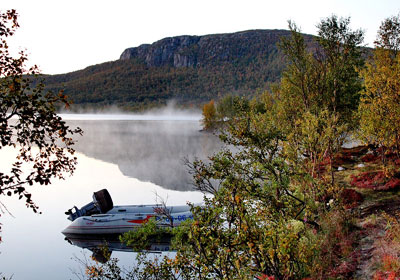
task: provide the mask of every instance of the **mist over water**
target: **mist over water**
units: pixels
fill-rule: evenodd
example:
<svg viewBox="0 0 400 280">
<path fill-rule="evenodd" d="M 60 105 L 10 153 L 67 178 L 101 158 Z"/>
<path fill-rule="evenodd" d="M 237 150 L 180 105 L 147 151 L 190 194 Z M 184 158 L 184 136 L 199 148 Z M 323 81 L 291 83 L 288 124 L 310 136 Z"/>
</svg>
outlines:
<svg viewBox="0 0 400 280">
<path fill-rule="evenodd" d="M 192 161 L 197 158 L 205 160 L 223 146 L 215 135 L 202 131 L 199 114 L 182 111 L 164 111 L 160 113 L 151 112 L 146 114 L 85 114 L 61 115 L 71 127 L 78 126 L 83 129 L 85 135 L 77 138 L 75 149 L 79 152 L 91 157 L 107 162 L 115 164 L 125 176 L 151 182 L 167 189 L 184 191 L 192 190 L 192 179 L 185 164 L 185 160 Z"/>
<path fill-rule="evenodd" d="M 130 114 L 126 114 L 118 113 L 116 114 L 59 114 L 65 120 L 80 120 L 103 121 L 111 120 L 122 121 L 130 121 L 128 120 L 137 121 L 201 121 L 201 115 L 164 115 L 148 114 L 144 115 Z"/>
<path fill-rule="evenodd" d="M 117 108 L 110 108 L 103 110 L 81 110 L 72 114 L 67 111 L 62 111 L 59 115 L 65 120 L 90 120 L 94 121 L 99 120 L 126 120 L 159 121 L 200 121 L 202 117 L 200 109 L 185 109 L 177 108 L 174 100 L 170 100 L 166 106 L 149 110 L 139 113 L 130 113 L 124 112 Z"/>
</svg>

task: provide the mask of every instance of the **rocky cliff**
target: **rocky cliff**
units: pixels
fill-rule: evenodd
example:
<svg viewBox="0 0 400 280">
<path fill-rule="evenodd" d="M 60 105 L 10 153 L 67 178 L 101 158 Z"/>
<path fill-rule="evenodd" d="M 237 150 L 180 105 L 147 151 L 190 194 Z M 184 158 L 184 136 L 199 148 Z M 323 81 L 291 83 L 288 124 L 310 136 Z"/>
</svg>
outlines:
<svg viewBox="0 0 400 280">
<path fill-rule="evenodd" d="M 218 34 L 202 36 L 181 36 L 165 38 L 152 44 L 144 44 L 137 47 L 127 49 L 121 54 L 120 59 L 125 60 L 134 58 L 139 60 L 145 62 L 147 66 L 158 66 L 189 67 L 206 66 L 212 64 L 219 63 L 240 61 L 247 57 L 251 59 L 261 55 L 267 56 L 270 52 L 277 51 L 277 43 L 282 36 L 288 36 L 289 32 L 285 30 L 252 30 L 227 34 Z"/>
</svg>

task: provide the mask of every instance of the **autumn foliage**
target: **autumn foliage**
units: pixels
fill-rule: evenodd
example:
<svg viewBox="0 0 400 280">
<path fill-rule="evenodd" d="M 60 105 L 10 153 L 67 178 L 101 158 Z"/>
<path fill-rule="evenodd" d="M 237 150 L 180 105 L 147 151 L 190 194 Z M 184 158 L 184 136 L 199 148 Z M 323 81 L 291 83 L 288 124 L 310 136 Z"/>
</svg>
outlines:
<svg viewBox="0 0 400 280">
<path fill-rule="evenodd" d="M 360 158 L 365 163 L 376 164 L 378 151 L 386 166 L 381 170 L 365 170 L 352 176 L 350 184 L 357 189 L 392 190 L 400 187 L 399 169 L 400 135 L 400 20 L 396 17 L 386 20 L 381 28 L 374 58 L 365 68 L 361 47 L 363 31 L 349 29 L 350 19 L 333 16 L 322 20 L 318 26 L 318 37 L 314 43 L 315 52 L 311 52 L 295 24 L 289 23 L 292 36 L 283 40 L 280 46 L 289 64 L 279 84 L 255 100 L 243 102 L 237 98 L 221 100 L 218 108 L 213 100 L 203 105 L 203 125 L 206 130 L 213 130 L 221 122 L 225 122 L 219 135 L 226 147 L 210 157 L 207 162 L 197 160 L 188 164 L 196 190 L 205 193 L 203 206 L 190 205 L 194 217 L 175 229 L 162 229 L 154 219 L 135 233 L 125 235 L 122 240 L 128 244 L 135 242 L 135 250 L 145 249 L 149 236 L 168 233 L 173 235 L 174 257 L 147 258 L 146 254 L 137 254 L 138 265 L 126 279 L 259 279 L 265 280 L 306 279 L 350 279 L 359 265 L 360 251 L 353 249 L 359 245 L 361 233 L 355 226 L 354 208 L 364 200 L 360 192 L 337 180 L 339 164 L 356 164 L 355 151 L 359 157 L 369 146 L 351 151 L 342 148 L 343 142 L 360 128 L 359 135 L 363 141 L 380 149 Z M 0 58 L 1 72 L 0 133 L 1 147 L 19 145 L 19 154 L 9 173 L 0 173 L 0 195 L 15 195 L 26 200 L 27 207 L 38 210 L 25 186 L 35 183 L 47 185 L 54 178 L 63 178 L 65 172 L 73 173 L 76 162 L 71 135 L 82 131 L 70 128 L 55 114 L 56 106 L 69 104 L 63 92 L 55 94 L 44 90 L 44 85 L 38 82 L 32 90 L 27 75 L 37 75 L 37 68 L 24 70 L 25 54 L 16 59 L 9 57 L 5 38 L 13 34 L 18 25 L 15 10 L 0 15 L 0 34 L 2 38 Z M 149 89 L 150 95 L 126 96 L 126 102 L 152 102 L 158 93 L 149 88 L 155 79 L 169 94 L 162 98 L 172 97 L 172 82 L 191 84 L 203 69 L 165 69 L 174 78 L 170 80 L 160 77 L 140 63 L 136 68 L 144 78 L 139 82 Z M 88 264 L 86 274 L 91 279 L 122 279 L 121 270 L 114 259 L 104 266 Z M 400 273 L 400 261 L 395 254 L 383 254 L 380 268 L 375 275 L 375 279 L 396 279 Z M 245 84 L 252 90 L 259 85 L 251 81 L 251 76 L 239 65 L 235 71 L 237 82 L 229 87 L 233 89 Z M 217 91 L 230 77 L 203 72 L 212 82 L 204 92 Z M 389 220 L 388 239 L 400 240 L 398 233 L 400 228 L 396 220 Z M 97 94 L 97 103 L 113 102 L 114 96 Z M 22 172 L 23 165 L 33 163 L 33 171 L 25 177 Z M 9 118 L 17 116 L 16 124 L 10 127 Z M 120 87 L 119 96 L 123 96 L 129 89 Z M 116 81 L 108 78 L 105 82 L 112 87 Z M 93 81 L 86 79 L 86 86 L 93 88 Z M 129 75 L 128 61 L 123 75 Z M 111 63 L 101 67 L 110 68 Z"/>
<path fill-rule="evenodd" d="M 400 56 L 400 43 L 399 39 L 400 25 L 400 21 L 399 17 L 392 17 L 385 20 L 382 24 L 378 33 L 378 40 L 375 42 L 376 46 L 374 53 L 373 61 L 368 63 L 366 68 L 360 71 L 364 80 L 365 88 L 361 93 L 361 101 L 359 109 L 360 119 L 361 136 L 366 142 L 385 147 L 387 149 L 396 151 L 397 155 L 400 156 Z"/>
<path fill-rule="evenodd" d="M 203 115 L 202 121 L 204 129 L 209 130 L 216 127 L 217 125 L 217 114 L 214 102 L 214 100 L 211 100 L 210 102 L 203 105 L 202 112 L 202 117 Z"/>
</svg>

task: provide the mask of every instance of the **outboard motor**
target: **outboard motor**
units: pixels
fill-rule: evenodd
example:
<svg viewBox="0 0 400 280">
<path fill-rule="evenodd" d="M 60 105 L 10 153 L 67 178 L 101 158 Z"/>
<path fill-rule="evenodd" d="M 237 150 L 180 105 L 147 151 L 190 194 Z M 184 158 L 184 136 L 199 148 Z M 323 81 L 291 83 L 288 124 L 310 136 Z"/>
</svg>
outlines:
<svg viewBox="0 0 400 280">
<path fill-rule="evenodd" d="M 93 193 L 93 201 L 82 207 L 80 209 L 75 206 L 64 213 L 69 216 L 68 219 L 72 221 L 73 221 L 77 218 L 83 216 L 89 216 L 95 214 L 103 214 L 107 212 L 113 208 L 113 202 L 109 193 L 106 188 L 101 190 Z"/>
</svg>

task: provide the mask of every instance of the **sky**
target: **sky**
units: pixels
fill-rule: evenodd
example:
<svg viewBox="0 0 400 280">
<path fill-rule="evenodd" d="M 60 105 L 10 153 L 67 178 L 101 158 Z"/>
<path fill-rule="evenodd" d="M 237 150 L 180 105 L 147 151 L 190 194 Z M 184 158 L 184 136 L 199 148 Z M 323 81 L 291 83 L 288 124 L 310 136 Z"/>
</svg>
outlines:
<svg viewBox="0 0 400 280">
<path fill-rule="evenodd" d="M 372 47 L 380 24 L 386 18 L 400 13 L 400 0 L 246 0 L 203 0 L 199 1 L 185 0 L 72 0 L 65 1 L 58 0 L 0 0 L 0 10 L 16 9 L 19 14 L 20 28 L 12 38 L 8 39 L 11 52 L 16 53 L 21 50 L 27 50 L 30 64 L 37 64 L 43 74 L 57 74 L 70 72 L 82 69 L 88 66 L 118 59 L 124 49 L 138 46 L 145 43 L 152 43 L 166 37 L 182 35 L 200 35 L 235 32 L 253 29 L 287 29 L 287 21 L 292 20 L 301 28 L 302 32 L 315 35 L 317 31 L 316 26 L 320 20 L 335 14 L 341 17 L 351 17 L 351 28 L 365 30 L 365 45 Z"/>
</svg>

